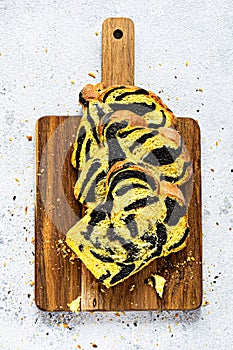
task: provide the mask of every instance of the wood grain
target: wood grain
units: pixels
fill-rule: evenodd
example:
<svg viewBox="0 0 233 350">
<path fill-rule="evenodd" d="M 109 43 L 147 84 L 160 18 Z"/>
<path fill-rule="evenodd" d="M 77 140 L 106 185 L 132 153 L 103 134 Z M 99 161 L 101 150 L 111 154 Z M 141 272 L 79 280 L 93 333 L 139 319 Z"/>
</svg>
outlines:
<svg viewBox="0 0 233 350">
<path fill-rule="evenodd" d="M 81 294 L 81 310 L 153 310 L 172 309 L 183 310 L 194 309 L 200 306 L 202 301 L 202 248 L 201 213 L 201 180 L 200 157 L 200 131 L 198 125 L 194 120 L 187 118 L 179 118 L 177 127 L 186 143 L 194 165 L 194 181 L 193 194 L 189 209 L 189 222 L 191 229 L 190 237 L 186 248 L 181 251 L 164 258 L 157 259 L 148 266 L 122 283 L 113 287 L 108 290 L 98 282 L 80 261 L 72 261 L 70 252 L 66 253 L 66 247 L 60 244 L 68 230 L 82 215 L 82 209 L 75 200 L 73 194 L 73 189 L 76 179 L 76 174 L 70 163 L 71 145 L 74 140 L 80 117 L 47 116 L 38 120 L 36 131 L 36 169 L 37 175 L 36 179 L 35 242 L 35 297 L 37 306 L 44 310 L 68 310 L 67 304 Z M 111 18 L 104 21 L 102 37 L 102 80 L 106 86 L 117 84 L 134 84 L 134 26 L 131 20 L 124 18 Z M 167 280 L 163 299 L 159 298 L 154 289 L 143 282 L 152 273 L 162 274 Z M 119 39 L 114 38 L 113 34 L 118 28 L 124 35 Z M 134 289 L 129 291 L 134 284 Z"/>
<path fill-rule="evenodd" d="M 193 160 L 194 172 L 194 184 L 192 198 L 189 208 L 189 222 L 191 229 L 190 237 L 186 248 L 165 258 L 157 259 L 141 271 L 120 284 L 108 289 L 98 282 L 86 268 L 83 264 L 76 260 L 74 264 L 70 262 L 70 254 L 65 257 L 56 250 L 58 240 L 64 239 L 69 228 L 74 225 L 81 215 L 81 209 L 75 200 L 73 194 L 73 189 L 76 179 L 76 174 L 70 162 L 71 146 L 78 125 L 80 121 L 80 117 L 62 117 L 50 116 L 38 120 L 37 127 L 37 174 L 41 174 L 37 178 L 36 213 L 36 303 L 42 310 L 68 310 L 67 304 L 78 295 L 82 296 L 81 310 L 155 310 L 170 309 L 185 310 L 194 309 L 200 306 L 202 301 L 202 246 L 201 213 L 201 180 L 200 157 L 200 133 L 198 125 L 193 119 L 185 118 L 179 118 L 177 128 L 181 133 Z M 154 289 L 144 284 L 144 279 L 149 277 L 150 273 L 157 273 L 165 277 L 167 281 L 163 299 L 159 298 Z M 132 285 L 135 285 L 134 291 L 130 292 Z"/>
<path fill-rule="evenodd" d="M 67 252 L 62 242 L 64 240 L 66 232 L 81 215 L 81 206 L 73 199 L 73 185 L 76 180 L 76 173 L 70 170 L 70 162 L 71 150 L 70 143 L 74 138 L 77 125 L 73 119 L 60 117 L 44 117 L 38 120 L 36 127 L 36 195 L 35 219 L 35 298 L 37 306 L 43 310 L 62 310 L 67 309 L 67 303 L 81 294 L 81 262 L 77 260 L 72 261 L 71 254 Z"/>
<path fill-rule="evenodd" d="M 102 80 L 106 86 L 117 85 L 115 84 L 126 85 L 134 85 L 134 23 L 130 19 L 126 18 L 108 18 L 103 22 L 102 29 Z M 114 33 L 120 32 L 124 35 L 119 39 L 114 37 Z"/>
</svg>

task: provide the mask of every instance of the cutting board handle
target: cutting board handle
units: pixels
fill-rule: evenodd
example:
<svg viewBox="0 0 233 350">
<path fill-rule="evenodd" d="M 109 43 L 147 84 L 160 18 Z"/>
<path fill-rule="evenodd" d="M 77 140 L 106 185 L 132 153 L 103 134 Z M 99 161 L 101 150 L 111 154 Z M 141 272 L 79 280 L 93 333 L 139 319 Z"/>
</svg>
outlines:
<svg viewBox="0 0 233 350">
<path fill-rule="evenodd" d="M 128 18 L 108 18 L 104 20 L 102 27 L 102 81 L 106 87 L 113 85 L 134 85 L 134 24 L 132 20 Z"/>
</svg>

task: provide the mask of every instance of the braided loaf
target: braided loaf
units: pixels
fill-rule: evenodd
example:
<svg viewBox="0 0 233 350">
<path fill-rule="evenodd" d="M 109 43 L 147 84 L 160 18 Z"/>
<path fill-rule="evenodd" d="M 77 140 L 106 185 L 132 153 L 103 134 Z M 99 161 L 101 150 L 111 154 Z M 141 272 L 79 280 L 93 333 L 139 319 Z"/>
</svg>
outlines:
<svg viewBox="0 0 233 350">
<path fill-rule="evenodd" d="M 68 231 L 66 238 L 67 243 L 97 279 L 108 287 L 112 286 L 122 281 L 140 270 L 156 258 L 178 251 L 184 247 L 189 231 L 187 213 L 187 204 L 181 188 L 192 176 L 192 164 L 186 147 L 179 133 L 175 130 L 176 120 L 174 115 L 154 93 L 132 86 L 117 86 L 104 89 L 103 83 L 95 85 L 88 85 L 80 92 L 80 99 L 84 112 L 77 134 L 72 157 L 72 163 L 78 173 L 78 179 L 75 185 L 74 192 L 76 199 L 86 206 L 86 214 L 79 222 Z"/>
</svg>

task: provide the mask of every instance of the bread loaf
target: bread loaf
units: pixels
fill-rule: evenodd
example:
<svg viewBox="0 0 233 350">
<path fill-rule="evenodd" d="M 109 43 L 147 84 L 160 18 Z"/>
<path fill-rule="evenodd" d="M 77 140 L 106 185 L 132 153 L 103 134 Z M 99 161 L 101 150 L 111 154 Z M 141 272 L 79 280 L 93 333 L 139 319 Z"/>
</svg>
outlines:
<svg viewBox="0 0 233 350">
<path fill-rule="evenodd" d="M 83 116 L 79 126 L 72 156 L 72 163 L 78 173 L 78 179 L 75 185 L 74 192 L 75 198 L 86 206 L 86 215 L 70 229 L 66 237 L 66 242 L 98 280 L 108 287 L 112 286 L 122 281 L 143 268 L 156 258 L 178 251 L 184 247 L 189 233 L 187 210 L 187 204 L 181 188 L 192 177 L 192 163 L 187 149 L 180 134 L 175 130 L 176 120 L 174 115 L 156 95 L 149 91 L 133 86 L 116 86 L 105 89 L 102 83 L 95 86 L 87 85 L 80 94 L 80 102 L 83 107 Z"/>
</svg>

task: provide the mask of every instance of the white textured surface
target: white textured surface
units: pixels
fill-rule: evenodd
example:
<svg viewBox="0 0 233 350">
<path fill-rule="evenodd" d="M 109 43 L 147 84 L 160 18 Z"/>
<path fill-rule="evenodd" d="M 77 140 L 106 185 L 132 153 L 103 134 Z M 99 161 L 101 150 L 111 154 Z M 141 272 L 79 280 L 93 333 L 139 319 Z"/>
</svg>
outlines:
<svg viewBox="0 0 233 350">
<path fill-rule="evenodd" d="M 232 213 L 233 197 L 233 150 L 232 133 L 233 121 L 232 78 L 233 56 L 233 4 L 231 0 L 202 0 L 118 1 L 34 0 L 28 1 L 0 0 L 0 112 L 1 134 L 1 211 L 0 264 L 1 270 L 0 313 L 0 349 L 79 349 L 92 349 L 94 343 L 101 349 L 226 349 L 231 349 L 233 343 L 232 326 L 233 290 L 232 257 L 233 235 L 233 217 Z M 34 234 L 34 131 L 36 119 L 43 115 L 77 114 L 77 93 L 86 83 L 99 81 L 101 76 L 101 26 L 105 17 L 129 17 L 135 21 L 136 39 L 135 50 L 136 60 L 135 83 L 158 93 L 177 115 L 188 115 L 199 120 L 202 133 L 203 215 L 204 299 L 210 303 L 195 312 L 128 312 L 117 317 L 114 313 L 85 313 L 75 316 L 71 313 L 45 313 L 38 310 L 33 301 L 33 287 L 29 283 L 34 280 L 33 245 L 31 241 Z M 96 80 L 88 76 L 89 71 L 96 72 Z M 33 140 L 28 142 L 27 135 L 33 135 Z M 67 323 L 70 328 L 64 328 L 63 323 Z"/>
</svg>

